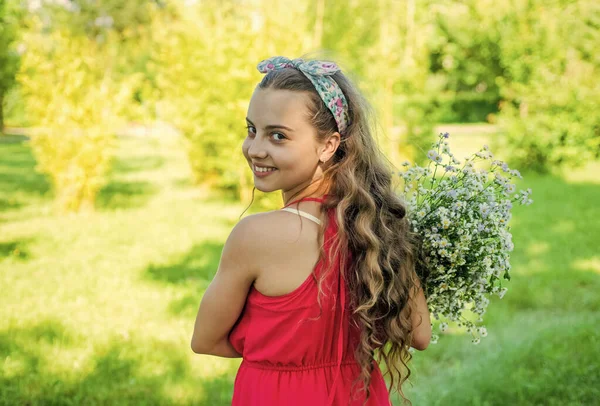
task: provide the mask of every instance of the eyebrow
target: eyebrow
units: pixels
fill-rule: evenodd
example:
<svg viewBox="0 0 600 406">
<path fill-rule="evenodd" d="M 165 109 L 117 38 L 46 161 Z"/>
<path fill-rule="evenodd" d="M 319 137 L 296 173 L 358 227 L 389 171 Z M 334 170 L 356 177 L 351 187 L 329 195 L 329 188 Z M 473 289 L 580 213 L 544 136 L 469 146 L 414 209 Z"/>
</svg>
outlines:
<svg viewBox="0 0 600 406">
<path fill-rule="evenodd" d="M 280 129 L 284 129 L 290 131 L 294 131 L 293 129 L 282 125 L 268 125 L 264 127 L 265 130 Z M 246 121 L 250 124 L 254 126 L 254 124 L 247 118 L 246 117 Z"/>
</svg>

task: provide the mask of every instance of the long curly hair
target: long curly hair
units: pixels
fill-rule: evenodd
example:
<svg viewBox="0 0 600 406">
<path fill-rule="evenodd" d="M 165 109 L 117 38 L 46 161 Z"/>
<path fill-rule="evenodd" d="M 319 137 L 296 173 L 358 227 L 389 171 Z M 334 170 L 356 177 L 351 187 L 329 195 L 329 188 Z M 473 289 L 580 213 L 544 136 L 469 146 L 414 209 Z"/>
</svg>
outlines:
<svg viewBox="0 0 600 406">
<path fill-rule="evenodd" d="M 329 185 L 328 196 L 321 208 L 324 213 L 334 207 L 340 234 L 332 252 L 343 260 L 350 254 L 351 261 L 341 264 L 341 269 L 346 269 L 345 277 L 352 311 L 352 321 L 360 330 L 360 340 L 354 355 L 362 370 L 354 383 L 362 382 L 368 400 L 374 360 L 385 363 L 385 375 L 390 376 L 390 392 L 395 390 L 409 403 L 402 390 L 402 384 L 411 374 L 408 363 L 412 357 L 408 350 L 412 340 L 411 315 L 415 306 L 409 298 L 417 288 L 418 278 L 415 268 L 417 262 L 415 237 L 410 230 L 404 203 L 394 191 L 393 178 L 393 167 L 379 150 L 374 136 L 375 122 L 372 108 L 357 88 L 342 72 L 338 71 L 332 77 L 338 83 L 349 104 L 350 125 L 342 138 L 331 165 L 324 172 L 323 185 Z M 309 119 L 317 130 L 317 139 L 322 142 L 337 129 L 336 121 L 310 81 L 298 70 L 289 68 L 268 72 L 257 86 L 262 89 L 275 89 L 305 92 L 310 94 Z M 318 232 L 320 242 L 327 225 L 327 219 Z M 321 284 L 327 275 L 326 271 L 318 282 L 320 299 L 322 292 Z M 326 255 L 321 245 L 320 259 Z"/>
</svg>

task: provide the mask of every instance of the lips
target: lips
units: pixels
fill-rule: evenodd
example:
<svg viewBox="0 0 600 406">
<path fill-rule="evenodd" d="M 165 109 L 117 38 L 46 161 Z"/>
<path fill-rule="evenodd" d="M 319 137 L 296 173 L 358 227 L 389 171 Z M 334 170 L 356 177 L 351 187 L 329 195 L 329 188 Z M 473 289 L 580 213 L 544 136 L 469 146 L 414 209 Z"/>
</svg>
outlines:
<svg viewBox="0 0 600 406">
<path fill-rule="evenodd" d="M 272 169 L 276 169 L 278 168 L 268 166 L 258 165 L 253 165 L 253 168 L 256 170 L 263 170 Z"/>
<path fill-rule="evenodd" d="M 255 175 L 259 177 L 264 177 L 277 171 L 277 168 L 273 167 L 266 166 L 252 165 L 252 168 Z"/>
</svg>

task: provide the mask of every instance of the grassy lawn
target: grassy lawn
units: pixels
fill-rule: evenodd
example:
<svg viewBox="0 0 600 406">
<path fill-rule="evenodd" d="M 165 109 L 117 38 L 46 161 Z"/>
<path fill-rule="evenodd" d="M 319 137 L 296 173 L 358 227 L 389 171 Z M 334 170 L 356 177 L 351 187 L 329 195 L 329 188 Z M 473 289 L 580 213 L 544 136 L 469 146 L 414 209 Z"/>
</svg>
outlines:
<svg viewBox="0 0 600 406">
<path fill-rule="evenodd" d="M 189 344 L 194 317 L 203 293 L 217 267 L 223 242 L 245 208 L 241 205 L 208 197 L 189 184 L 190 176 L 182 146 L 178 139 L 122 138 L 109 185 L 102 190 L 95 214 L 55 216 L 52 210 L 52 191 L 46 179 L 34 171 L 35 161 L 24 140 L 13 136 L 0 139 L 0 372 L 0 404 L 221 405 L 230 404 L 234 377 L 240 361 L 192 354 Z M 515 208 L 513 223 L 514 238 L 513 277 L 504 300 L 493 299 L 486 316 L 489 336 L 477 347 L 464 337 L 448 333 L 426 351 L 414 354 L 413 374 L 404 391 L 415 405 L 593 405 L 600 396 L 600 259 L 599 240 L 600 164 L 557 176 L 526 175 L 523 186 L 533 188 L 534 206 Z M 453 150 L 467 152 L 485 140 L 467 132 L 452 138 Z"/>
</svg>

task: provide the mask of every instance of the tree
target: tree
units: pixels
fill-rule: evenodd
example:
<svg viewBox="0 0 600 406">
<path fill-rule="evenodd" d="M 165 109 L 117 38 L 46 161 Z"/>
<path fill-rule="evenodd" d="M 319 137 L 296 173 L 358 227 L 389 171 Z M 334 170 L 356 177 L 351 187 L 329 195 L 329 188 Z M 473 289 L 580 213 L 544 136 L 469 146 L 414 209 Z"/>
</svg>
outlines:
<svg viewBox="0 0 600 406">
<path fill-rule="evenodd" d="M 120 50 L 118 38 L 110 30 L 106 32 L 106 41 L 99 42 L 80 35 L 76 37 L 66 30 L 45 31 L 39 18 L 33 14 L 29 23 L 31 28 L 22 36 L 27 49 L 23 56 L 18 79 L 26 101 L 27 112 L 37 128 L 30 141 L 31 146 L 38 163 L 36 169 L 50 177 L 56 197 L 56 202 L 61 210 L 74 211 L 93 209 L 96 195 L 107 180 L 105 176 L 111 162 L 115 128 L 122 124 L 120 118 L 122 110 L 131 100 L 132 91 L 139 81 L 139 76 L 134 76 L 116 81 L 113 72 Z"/>
<path fill-rule="evenodd" d="M 507 15 L 502 26 L 502 37 L 501 58 L 507 72 L 501 86 L 503 99 L 500 122 L 507 134 L 506 140 L 513 159 L 521 166 L 546 171 L 553 167 L 581 165 L 600 156 L 600 117 L 597 112 L 600 108 L 600 81 L 594 79 L 600 77 L 600 57 L 597 52 L 600 42 L 600 6 L 595 0 L 581 0 L 574 2 L 565 0 L 549 2 L 539 0 L 522 2 Z"/>
<path fill-rule="evenodd" d="M 501 59 L 502 33 L 500 29 L 504 17 L 511 8 L 508 4 L 491 0 L 472 0 L 458 2 L 453 0 L 439 2 L 431 9 L 434 20 L 434 32 L 430 42 L 431 75 L 438 78 L 444 85 L 439 97 L 439 119 L 443 121 L 466 122 L 485 121 L 490 113 L 497 114 L 500 98 L 500 85 L 497 79 L 506 75 Z"/>
<path fill-rule="evenodd" d="M 428 43 L 432 29 L 427 7 L 416 1 L 399 2 L 392 0 L 361 0 L 349 2 L 327 2 L 325 9 L 325 26 L 322 44 L 324 48 L 332 51 L 358 80 L 358 84 L 376 109 L 378 126 L 377 131 L 379 145 L 393 164 L 398 165 L 405 158 L 417 159 L 423 155 L 422 150 L 432 138 L 433 122 L 428 115 L 432 105 L 431 100 L 439 86 L 428 76 L 429 64 Z"/>
<path fill-rule="evenodd" d="M 5 0 L 0 0 L 0 134 L 2 134 L 4 126 L 4 98 L 7 92 L 15 85 L 16 81 L 15 77 L 19 67 L 19 56 L 15 49 L 13 49 L 14 42 L 17 36 L 16 23 L 18 19 L 17 12 L 18 10 L 12 2 Z"/>
<path fill-rule="evenodd" d="M 245 117 L 252 91 L 262 77 L 255 67 L 262 59 L 275 55 L 293 57 L 301 55 L 311 44 L 314 39 L 308 34 L 304 17 L 306 9 L 300 2 L 285 5 L 280 2 L 269 2 L 262 0 L 246 1 L 204 1 L 194 5 L 184 5 L 178 2 L 169 3 L 167 10 L 156 14 L 153 29 L 152 75 L 156 77 L 160 109 L 184 134 L 195 183 L 226 191 L 244 202 L 249 202 L 252 190 L 252 175 L 240 149 L 246 134 Z"/>
</svg>

